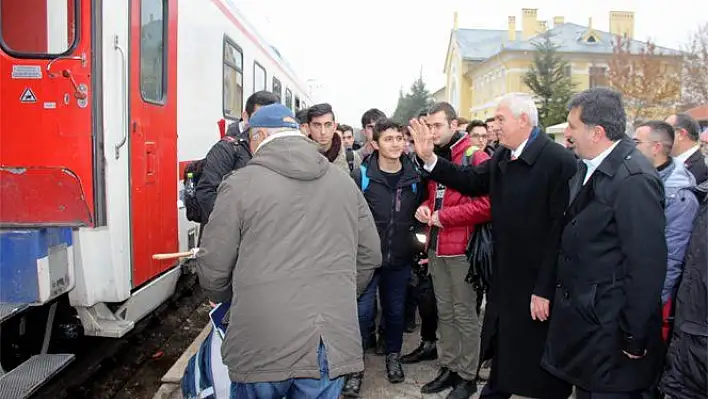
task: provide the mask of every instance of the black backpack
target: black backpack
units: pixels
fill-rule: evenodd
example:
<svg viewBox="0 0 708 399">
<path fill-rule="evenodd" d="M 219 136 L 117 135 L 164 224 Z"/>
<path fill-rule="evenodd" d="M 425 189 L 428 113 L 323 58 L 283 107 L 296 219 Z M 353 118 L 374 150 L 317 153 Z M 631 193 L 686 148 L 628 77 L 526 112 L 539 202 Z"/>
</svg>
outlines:
<svg viewBox="0 0 708 399">
<path fill-rule="evenodd" d="M 192 181 L 195 189 L 191 194 L 185 189 L 183 201 L 186 209 L 186 216 L 189 221 L 200 223 L 203 223 L 203 213 L 200 205 L 196 197 L 196 188 L 203 171 L 206 161 L 206 157 L 189 163 L 186 167 L 183 174 L 183 183 L 186 189 L 189 173 L 192 173 Z M 231 136 L 225 136 L 220 140 L 229 142 L 236 146 L 238 145 L 238 140 Z"/>
</svg>

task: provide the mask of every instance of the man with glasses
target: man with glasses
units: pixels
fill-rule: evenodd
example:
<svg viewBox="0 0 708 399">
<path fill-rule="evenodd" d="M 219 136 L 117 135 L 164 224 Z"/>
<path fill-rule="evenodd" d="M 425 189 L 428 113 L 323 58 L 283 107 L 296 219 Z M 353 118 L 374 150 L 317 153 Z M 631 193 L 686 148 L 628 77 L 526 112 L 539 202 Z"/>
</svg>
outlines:
<svg viewBox="0 0 708 399">
<path fill-rule="evenodd" d="M 470 138 L 472 145 L 480 149 L 485 149 L 487 145 L 488 139 L 488 127 L 486 123 L 480 120 L 474 120 L 468 123 L 466 130 L 467 133 Z"/>
<path fill-rule="evenodd" d="M 348 174 L 350 173 L 349 163 L 347 161 L 345 145 L 343 145 L 341 136 L 335 133 L 337 126 L 331 104 L 323 103 L 311 106 L 308 110 L 307 117 L 308 131 L 311 138 L 319 144 L 321 153 L 332 163 L 339 167 Z M 360 157 L 354 152 L 353 168 L 358 168 L 360 164 Z"/>
<path fill-rule="evenodd" d="M 693 176 L 685 167 L 682 162 L 678 162 L 670 156 L 675 138 L 674 128 L 669 123 L 658 121 L 650 121 L 640 125 L 636 130 L 634 141 L 639 151 L 649 159 L 657 170 L 664 186 L 666 226 L 665 231 L 668 253 L 667 271 L 661 296 L 663 311 L 664 326 L 662 331 L 664 339 L 668 340 L 669 324 L 669 318 L 673 301 L 683 269 L 684 258 L 693 226 L 693 222 L 699 206 L 698 200 L 692 191 L 695 186 L 695 180 Z"/>
</svg>

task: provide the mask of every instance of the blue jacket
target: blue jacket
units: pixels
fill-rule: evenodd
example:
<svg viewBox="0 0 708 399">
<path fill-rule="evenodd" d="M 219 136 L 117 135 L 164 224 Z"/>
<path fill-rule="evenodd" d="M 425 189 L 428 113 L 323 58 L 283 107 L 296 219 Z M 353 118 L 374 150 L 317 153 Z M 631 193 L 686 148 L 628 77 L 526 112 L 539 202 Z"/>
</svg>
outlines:
<svg viewBox="0 0 708 399">
<path fill-rule="evenodd" d="M 683 270 L 686 249 L 691 235 L 694 219 L 699 207 L 699 203 L 693 191 L 696 185 L 694 176 L 687 170 L 683 164 L 675 162 L 672 158 L 670 165 L 658 171 L 665 187 L 665 208 L 666 224 L 665 233 L 668 250 L 667 270 L 661 296 L 662 303 L 666 303 L 674 294 L 674 290 Z"/>
</svg>

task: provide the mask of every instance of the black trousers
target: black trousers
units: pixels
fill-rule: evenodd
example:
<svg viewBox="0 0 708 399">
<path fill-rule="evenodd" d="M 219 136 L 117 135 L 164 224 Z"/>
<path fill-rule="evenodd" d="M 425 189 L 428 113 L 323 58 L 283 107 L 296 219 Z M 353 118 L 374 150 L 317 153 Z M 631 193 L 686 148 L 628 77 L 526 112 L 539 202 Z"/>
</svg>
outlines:
<svg viewBox="0 0 708 399">
<path fill-rule="evenodd" d="M 429 274 L 425 277 L 420 279 L 417 287 L 418 291 L 418 309 L 421 320 L 421 340 L 428 342 L 432 342 L 437 340 L 436 334 L 437 330 L 438 320 L 436 299 L 431 277 Z"/>
<path fill-rule="evenodd" d="M 586 391 L 580 388 L 576 387 L 576 399 L 641 399 L 642 397 L 641 392 L 629 392 L 607 393 L 598 393 L 594 392 Z"/>
</svg>

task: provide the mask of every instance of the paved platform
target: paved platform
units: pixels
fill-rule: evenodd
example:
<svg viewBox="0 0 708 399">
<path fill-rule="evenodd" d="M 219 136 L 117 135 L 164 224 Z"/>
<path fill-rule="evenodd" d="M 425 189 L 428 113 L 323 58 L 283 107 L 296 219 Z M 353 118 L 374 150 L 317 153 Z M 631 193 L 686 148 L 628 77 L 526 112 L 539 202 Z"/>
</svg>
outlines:
<svg viewBox="0 0 708 399">
<path fill-rule="evenodd" d="M 372 353 L 366 353 L 365 358 L 366 371 L 362 394 L 362 399 L 398 399 L 419 398 L 432 399 L 445 398 L 449 391 L 433 395 L 424 395 L 420 393 L 420 388 L 426 383 L 434 379 L 438 372 L 438 364 L 436 360 L 409 365 L 403 365 L 406 379 L 402 384 L 390 384 L 386 377 L 384 356 L 377 356 Z M 420 337 L 418 331 L 404 335 L 403 354 L 408 353 L 416 348 L 419 344 Z M 478 391 L 481 391 L 481 384 Z"/>
<path fill-rule="evenodd" d="M 419 390 L 423 385 L 437 376 L 438 368 L 437 361 L 431 361 L 410 365 L 404 365 L 406 380 L 399 384 L 390 384 L 386 378 L 384 356 L 377 356 L 372 353 L 366 353 L 365 358 L 366 372 L 361 399 L 406 399 L 411 398 L 444 399 L 449 391 L 434 395 L 422 395 Z M 163 384 L 155 395 L 153 399 L 177 399 L 183 397 L 179 392 L 179 381 L 187 361 L 196 352 L 210 330 L 209 324 L 162 379 Z M 419 343 L 419 334 L 418 331 L 404 335 L 404 342 L 403 353 L 407 353 L 415 349 Z"/>
</svg>

